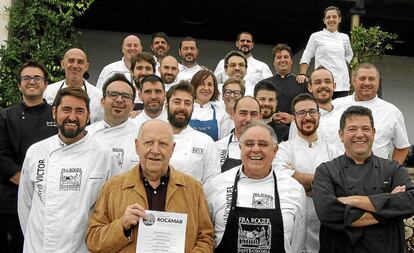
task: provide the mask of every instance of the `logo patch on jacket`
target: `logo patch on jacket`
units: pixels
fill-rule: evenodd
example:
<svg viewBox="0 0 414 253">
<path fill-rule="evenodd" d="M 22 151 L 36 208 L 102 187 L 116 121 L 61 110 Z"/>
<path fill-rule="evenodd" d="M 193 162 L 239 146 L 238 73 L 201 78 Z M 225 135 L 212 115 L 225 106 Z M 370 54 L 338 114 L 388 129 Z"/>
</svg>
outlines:
<svg viewBox="0 0 414 253">
<path fill-rule="evenodd" d="M 82 172 L 81 168 L 62 168 L 61 171 L 60 181 L 60 185 L 59 190 L 62 191 L 80 191 L 81 184 Z"/>
<path fill-rule="evenodd" d="M 198 154 L 202 155 L 204 153 L 204 149 L 202 148 L 192 147 L 192 153 Z"/>
<path fill-rule="evenodd" d="M 112 149 L 113 155 L 114 157 L 117 162 L 117 164 L 121 167 L 123 166 L 124 156 L 124 150 L 121 148 L 114 148 Z"/>
</svg>

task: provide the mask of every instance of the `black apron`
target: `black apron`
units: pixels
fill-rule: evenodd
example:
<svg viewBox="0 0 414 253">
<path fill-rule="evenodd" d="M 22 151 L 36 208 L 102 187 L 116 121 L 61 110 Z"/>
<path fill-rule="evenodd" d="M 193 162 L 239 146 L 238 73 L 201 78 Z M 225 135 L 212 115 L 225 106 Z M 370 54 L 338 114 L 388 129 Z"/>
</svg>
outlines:
<svg viewBox="0 0 414 253">
<path fill-rule="evenodd" d="M 240 178 L 240 169 L 236 175 L 233 188 L 231 206 L 225 230 L 221 241 L 214 252 L 219 253 L 239 252 L 246 253 L 254 252 L 267 253 L 285 253 L 284 244 L 284 236 L 283 221 L 280 206 L 280 202 L 277 187 L 277 181 L 274 171 L 273 174 L 275 191 L 274 196 L 275 209 L 261 209 L 241 207 L 236 206 L 238 193 L 237 192 L 238 187 L 237 185 Z"/>
<path fill-rule="evenodd" d="M 230 136 L 227 146 L 227 151 L 226 158 L 224 162 L 221 167 L 221 172 L 224 172 L 242 164 L 242 161 L 239 159 L 229 158 L 229 145 L 232 141 L 233 135 L 234 134 L 233 132 Z"/>
</svg>

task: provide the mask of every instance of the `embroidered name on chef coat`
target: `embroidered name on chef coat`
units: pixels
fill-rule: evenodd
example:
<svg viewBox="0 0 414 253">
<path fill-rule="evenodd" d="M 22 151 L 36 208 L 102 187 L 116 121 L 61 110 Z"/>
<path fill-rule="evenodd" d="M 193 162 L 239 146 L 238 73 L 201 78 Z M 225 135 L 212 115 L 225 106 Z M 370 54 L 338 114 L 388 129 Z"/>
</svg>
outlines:
<svg viewBox="0 0 414 253">
<path fill-rule="evenodd" d="M 204 149 L 202 148 L 192 147 L 192 153 L 197 154 L 203 155 L 202 154 L 204 153 Z"/>
<path fill-rule="evenodd" d="M 59 190 L 62 191 L 80 191 L 81 184 L 82 172 L 81 168 L 62 168 L 61 171 L 60 181 L 60 185 Z"/>
<path fill-rule="evenodd" d="M 238 236 L 238 252 L 249 253 L 257 252 L 264 253 L 270 253 L 271 245 L 271 223 L 269 218 L 259 218 L 239 217 Z"/>
<path fill-rule="evenodd" d="M 118 165 L 122 167 L 124 159 L 124 150 L 121 148 L 114 148 L 112 149 L 113 155 Z"/>
<path fill-rule="evenodd" d="M 258 209 L 269 209 L 273 208 L 273 196 L 267 194 L 261 193 L 253 193 L 252 202 L 252 207 Z"/>
</svg>

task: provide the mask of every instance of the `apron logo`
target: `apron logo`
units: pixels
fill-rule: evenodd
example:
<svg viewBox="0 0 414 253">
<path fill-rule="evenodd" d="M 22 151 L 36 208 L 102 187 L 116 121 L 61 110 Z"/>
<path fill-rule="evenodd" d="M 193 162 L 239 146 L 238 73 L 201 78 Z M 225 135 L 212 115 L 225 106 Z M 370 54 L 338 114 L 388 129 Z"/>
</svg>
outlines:
<svg viewBox="0 0 414 253">
<path fill-rule="evenodd" d="M 113 155 L 117 163 L 120 167 L 122 167 L 124 159 L 124 150 L 121 148 L 114 148 L 112 149 Z"/>
<path fill-rule="evenodd" d="M 238 226 L 238 252 L 245 253 L 270 253 L 271 245 L 271 223 L 269 218 L 259 218 L 239 217 Z"/>
<path fill-rule="evenodd" d="M 63 168 L 62 170 L 61 168 L 60 185 L 59 190 L 62 191 L 80 191 L 81 184 L 82 172 L 81 168 Z"/>
<path fill-rule="evenodd" d="M 273 208 L 273 198 L 271 195 L 260 193 L 253 193 L 252 203 L 252 207 L 258 209 L 269 209 Z"/>
<path fill-rule="evenodd" d="M 202 155 L 204 151 L 204 150 L 205 149 L 201 148 L 192 147 L 192 153 L 198 154 Z"/>
</svg>

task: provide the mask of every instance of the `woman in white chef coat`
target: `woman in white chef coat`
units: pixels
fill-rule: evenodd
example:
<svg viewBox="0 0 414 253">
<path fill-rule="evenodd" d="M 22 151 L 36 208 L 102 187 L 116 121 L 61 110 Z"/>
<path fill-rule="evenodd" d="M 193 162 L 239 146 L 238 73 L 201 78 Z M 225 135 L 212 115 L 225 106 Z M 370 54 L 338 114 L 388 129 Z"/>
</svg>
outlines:
<svg viewBox="0 0 414 253">
<path fill-rule="evenodd" d="M 348 65 L 352 59 L 353 53 L 348 34 L 338 32 L 338 27 L 341 22 L 341 13 L 338 7 L 332 6 L 328 6 L 324 12 L 323 23 L 325 24 L 325 28 L 321 31 L 316 32 L 311 35 L 308 41 L 307 45 L 300 61 L 300 71 L 297 77 L 297 81 L 301 83 L 305 81 L 309 81 L 306 74 L 308 69 L 309 64 L 312 58 L 315 57 L 315 68 L 322 65 L 331 71 L 334 77 L 336 88 L 332 99 L 349 95 L 350 83 Z"/>
<path fill-rule="evenodd" d="M 219 97 L 219 92 L 216 78 L 212 72 L 208 70 L 199 70 L 193 77 L 191 81 L 196 95 L 196 99 L 194 103 L 194 108 L 190 122 L 191 127 L 208 135 L 215 141 L 216 141 L 228 135 L 231 130 L 229 124 L 228 116 L 224 109 L 211 102 L 217 101 Z"/>
</svg>

